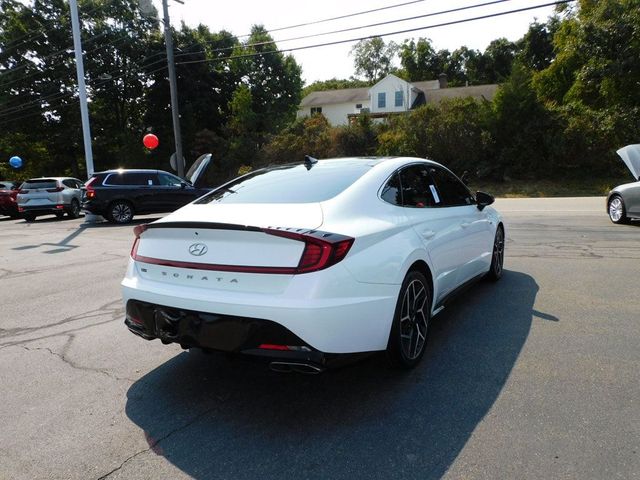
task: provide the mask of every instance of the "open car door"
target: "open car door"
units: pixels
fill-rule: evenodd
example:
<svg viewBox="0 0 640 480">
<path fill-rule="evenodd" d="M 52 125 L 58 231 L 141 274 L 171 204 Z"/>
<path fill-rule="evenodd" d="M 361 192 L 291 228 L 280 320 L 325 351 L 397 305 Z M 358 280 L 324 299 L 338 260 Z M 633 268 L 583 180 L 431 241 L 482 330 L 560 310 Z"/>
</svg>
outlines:
<svg viewBox="0 0 640 480">
<path fill-rule="evenodd" d="M 193 164 L 188 171 L 185 176 L 188 181 L 195 187 L 202 187 L 201 183 L 204 179 L 207 171 L 211 163 L 212 154 L 208 153 L 200 156 Z"/>
<path fill-rule="evenodd" d="M 631 172 L 633 176 L 636 181 L 640 181 L 640 144 L 632 144 L 634 145 L 629 145 L 617 150 L 617 154 L 621 157 Z"/>
</svg>

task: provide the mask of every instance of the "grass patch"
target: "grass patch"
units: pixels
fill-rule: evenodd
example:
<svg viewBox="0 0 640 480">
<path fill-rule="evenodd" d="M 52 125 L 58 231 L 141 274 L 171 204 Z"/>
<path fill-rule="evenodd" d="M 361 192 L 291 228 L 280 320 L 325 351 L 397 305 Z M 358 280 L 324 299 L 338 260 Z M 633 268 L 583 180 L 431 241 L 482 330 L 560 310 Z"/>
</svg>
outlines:
<svg viewBox="0 0 640 480">
<path fill-rule="evenodd" d="M 483 191 L 498 197 L 514 198 L 523 197 L 569 197 L 592 196 L 604 196 L 613 188 L 619 185 L 633 181 L 630 175 L 623 177 L 609 178 L 577 179 L 556 181 L 546 180 L 515 180 L 507 182 L 501 182 L 474 180 L 469 182 L 469 188 L 473 191 Z"/>
</svg>

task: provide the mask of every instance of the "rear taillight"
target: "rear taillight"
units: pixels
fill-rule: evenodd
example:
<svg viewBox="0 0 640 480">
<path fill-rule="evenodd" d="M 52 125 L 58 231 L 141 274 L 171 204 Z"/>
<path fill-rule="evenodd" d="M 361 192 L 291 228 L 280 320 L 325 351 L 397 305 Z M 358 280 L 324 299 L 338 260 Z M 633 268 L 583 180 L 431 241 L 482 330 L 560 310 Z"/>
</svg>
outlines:
<svg viewBox="0 0 640 480">
<path fill-rule="evenodd" d="M 96 192 L 92 185 L 97 179 L 97 177 L 93 177 L 85 184 L 86 198 L 91 199 L 95 198 L 96 196 Z"/>
<path fill-rule="evenodd" d="M 319 231 L 304 233 L 291 232 L 287 230 L 269 229 L 263 229 L 262 231 L 268 234 L 292 239 L 304 242 L 305 246 L 298 265 L 291 273 L 306 273 L 321 270 L 329 267 L 341 261 L 346 255 L 354 242 L 353 238 Z"/>
<path fill-rule="evenodd" d="M 64 187 L 58 186 L 60 187 L 58 187 L 51 189 L 47 189 L 46 191 L 50 193 L 55 193 L 60 192 L 64 190 Z"/>
<path fill-rule="evenodd" d="M 137 259 L 137 250 L 139 242 L 140 237 L 144 231 L 146 231 L 148 227 L 148 224 L 141 224 L 136 226 L 133 230 L 135 237 L 134 243 L 133 243 L 131 251 L 131 256 L 134 260 Z"/>
</svg>

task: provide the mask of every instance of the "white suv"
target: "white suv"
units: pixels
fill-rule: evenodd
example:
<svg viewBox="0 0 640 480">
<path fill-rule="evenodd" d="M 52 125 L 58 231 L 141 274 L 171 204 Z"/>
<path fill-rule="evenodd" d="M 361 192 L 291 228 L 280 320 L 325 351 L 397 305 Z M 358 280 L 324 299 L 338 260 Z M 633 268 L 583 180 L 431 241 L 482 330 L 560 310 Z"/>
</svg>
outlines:
<svg viewBox="0 0 640 480">
<path fill-rule="evenodd" d="M 21 185 L 17 198 L 18 210 L 27 222 L 34 221 L 38 215 L 54 214 L 61 219 L 66 212 L 71 218 L 78 218 L 80 214 L 80 207 L 83 182 L 75 178 L 66 177 L 32 178 Z"/>
</svg>

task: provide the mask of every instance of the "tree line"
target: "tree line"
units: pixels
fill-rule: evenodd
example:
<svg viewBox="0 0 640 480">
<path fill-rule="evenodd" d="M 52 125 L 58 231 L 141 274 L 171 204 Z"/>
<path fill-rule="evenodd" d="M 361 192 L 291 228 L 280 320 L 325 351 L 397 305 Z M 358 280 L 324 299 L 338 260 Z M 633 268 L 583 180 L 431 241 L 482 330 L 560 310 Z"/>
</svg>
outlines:
<svg viewBox="0 0 640 480">
<path fill-rule="evenodd" d="M 548 21 L 532 23 L 523 38 L 514 43 L 499 37 L 482 52 L 461 47 L 453 51 L 437 50 L 427 38 L 409 39 L 399 46 L 377 38 L 357 44 L 353 50 L 355 77 L 313 83 L 303 89 L 301 69 L 292 56 L 276 53 L 277 45 L 263 27 L 255 26 L 248 37 L 238 37 L 226 31 L 212 32 L 205 25 L 194 28 L 183 25 L 174 31 L 183 141 L 188 163 L 204 152 L 213 152 L 216 159 L 212 183 L 261 165 L 300 160 L 305 153 L 319 157 L 350 155 L 413 155 L 432 158 L 460 172 L 466 169 L 479 178 L 510 179 L 622 174 L 622 165 L 615 157 L 615 148 L 638 141 L 640 129 L 640 9 L 637 0 L 580 0 L 574 7 L 561 7 Z M 65 0 L 35 0 L 31 6 L 15 0 L 0 0 L 0 157 L 0 176 L 12 176 L 6 161 L 12 155 L 20 155 L 27 163 L 20 176 L 66 174 L 83 177 L 84 161 L 68 9 Z M 96 170 L 123 166 L 167 169 L 173 143 L 164 43 L 157 19 L 140 14 L 135 0 L 85 0 L 80 2 Z M 458 99 L 426 106 L 376 125 L 366 115 L 350 126 L 331 127 L 322 116 L 294 120 L 302 96 L 313 90 L 369 86 L 390 71 L 410 81 L 434 79 L 446 72 L 451 86 L 501 83 L 497 96 L 492 102 Z M 159 135 L 160 147 L 152 152 L 143 148 L 140 138 L 149 131 Z M 395 68 L 393 58 L 399 58 L 400 68 Z"/>
</svg>

